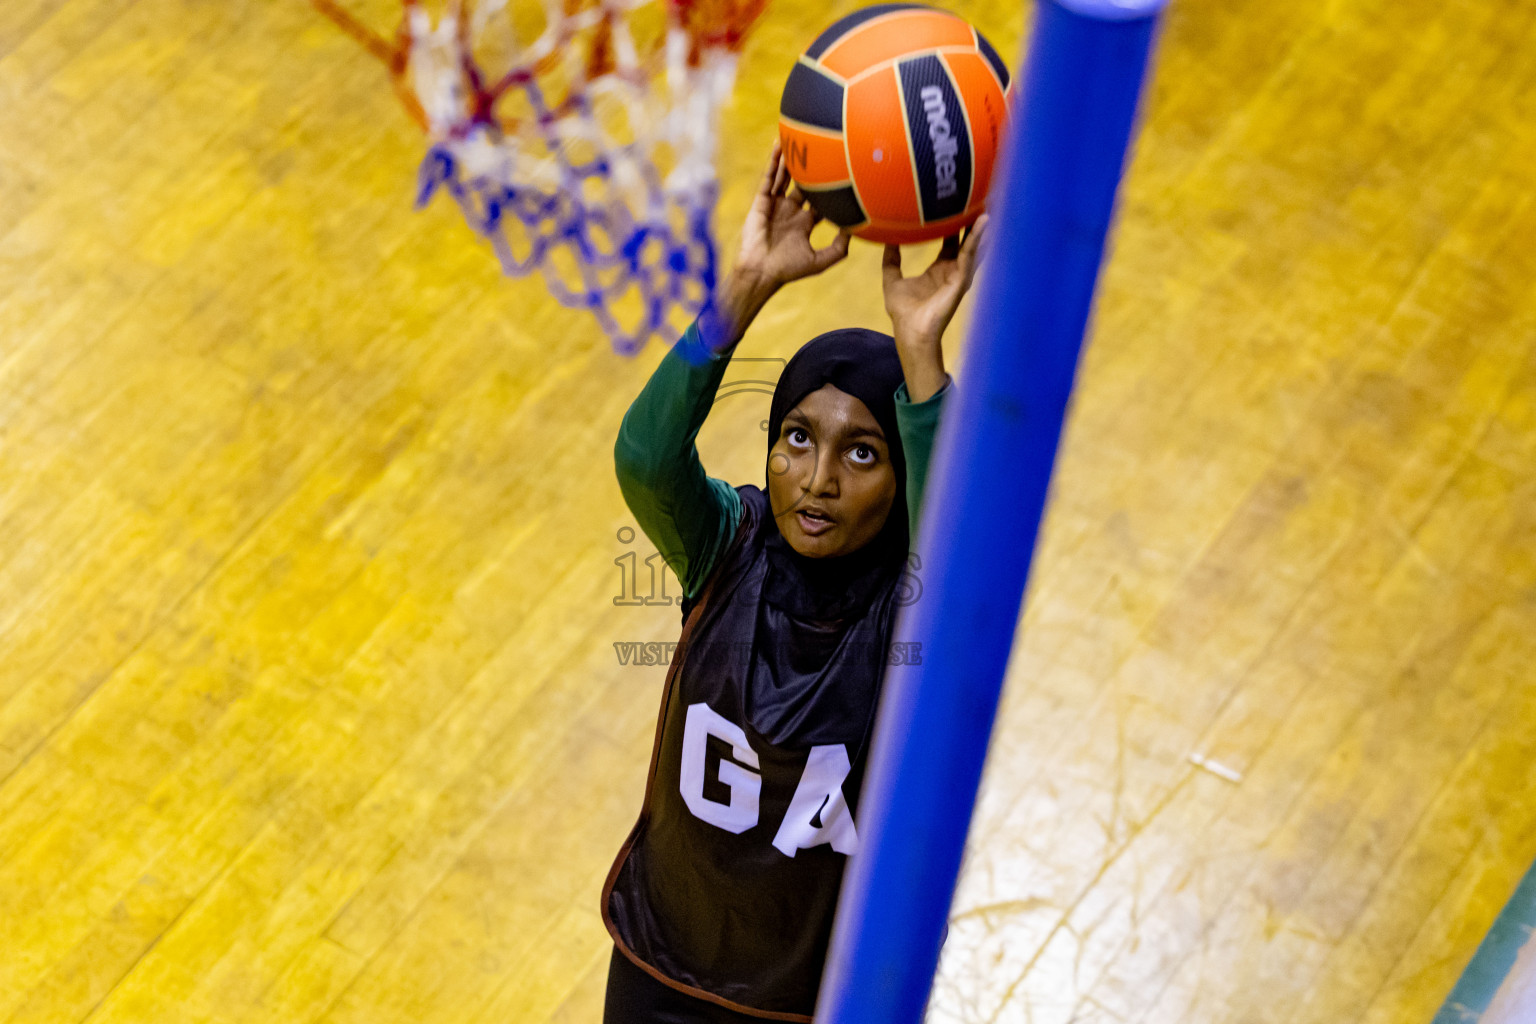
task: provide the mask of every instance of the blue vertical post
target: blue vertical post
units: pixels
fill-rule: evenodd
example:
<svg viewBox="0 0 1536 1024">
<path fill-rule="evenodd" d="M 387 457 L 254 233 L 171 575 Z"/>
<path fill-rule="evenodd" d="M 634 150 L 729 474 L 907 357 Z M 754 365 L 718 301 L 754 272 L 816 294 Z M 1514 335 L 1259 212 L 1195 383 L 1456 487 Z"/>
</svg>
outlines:
<svg viewBox="0 0 1536 1024">
<path fill-rule="evenodd" d="M 909 1024 L 920 1020 L 930 991 L 1080 352 L 1158 17 L 1166 0 L 1041 0 L 1009 130 L 967 350 L 966 371 L 941 425 L 919 540 L 921 596 L 898 622 L 895 640 L 921 642 L 921 663 L 889 669 L 858 814 L 861 842 L 846 875 L 816 1016 L 819 1024 Z"/>
</svg>

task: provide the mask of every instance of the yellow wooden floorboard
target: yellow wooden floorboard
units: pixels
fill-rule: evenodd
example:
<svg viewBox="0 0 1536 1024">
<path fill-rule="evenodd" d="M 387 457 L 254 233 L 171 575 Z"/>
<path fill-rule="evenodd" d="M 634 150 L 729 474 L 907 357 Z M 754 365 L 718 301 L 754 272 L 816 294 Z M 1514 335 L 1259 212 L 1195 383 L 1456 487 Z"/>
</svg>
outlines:
<svg viewBox="0 0 1536 1024">
<path fill-rule="evenodd" d="M 661 353 L 613 357 L 586 316 L 553 305 L 537 281 L 506 281 L 445 200 L 411 211 L 419 138 L 374 61 L 302 0 L 12 0 L 0 15 L 0 792 L 0 1021 L 595 1022 L 610 948 L 597 916 L 597 889 L 640 801 L 663 670 L 617 665 L 615 641 L 675 639 L 677 608 L 614 605 L 629 519 L 611 475 L 617 421 Z M 932 1015 L 935 1021 L 1403 1023 L 1428 1019 L 1536 852 L 1533 640 L 1536 636 L 1536 177 L 1536 10 L 1477 2 L 1174 0 L 1089 349 Z M 720 157 L 726 249 L 754 183 L 789 57 L 848 4 L 778 0 L 747 49 Z M 850 322 L 880 325 L 877 251 L 861 246 L 845 267 L 776 301 L 740 351 L 771 369 L 811 333 Z M 707 467 L 737 483 L 759 476 L 766 395 L 724 398 L 700 441 Z M 1009 55 L 1026 29 L 1017 3 L 962 8 Z M 394 0 L 357 0 L 360 17 L 386 30 Z"/>
<path fill-rule="evenodd" d="M 1255 600 L 1267 600 L 1287 589 L 1282 580 L 1266 575 L 1261 583 L 1262 593 L 1241 594 L 1241 600 L 1232 600 L 1231 587 L 1223 585 L 1228 581 L 1224 576 L 1197 582 L 1200 600 L 1176 602 L 1173 606 L 1194 617 L 1162 629 L 1167 639 L 1184 641 L 1206 635 L 1208 614 L 1199 614 L 1199 609 L 1209 601 L 1230 606 L 1220 609 L 1220 622 L 1217 631 L 1211 635 L 1223 640 L 1240 631 L 1244 612 L 1254 605 Z M 1360 444 L 1347 442 L 1348 434 L 1340 435 L 1338 427 L 1342 425 L 1323 422 L 1318 430 L 1317 457 L 1331 461 L 1334 457 L 1329 450 L 1344 447 L 1344 459 L 1338 463 L 1340 470 L 1358 477 L 1364 471 L 1374 468 L 1375 472 L 1392 472 L 1392 464 L 1379 458 L 1364 460 L 1355 454 L 1362 450 Z M 1037 850 L 1059 849 L 1066 844 L 1058 833 L 1075 831 L 1071 825 L 1054 821 L 1053 805 L 1042 805 L 1039 809 L 1040 820 L 1030 822 L 1020 821 L 1011 823 L 1013 827 L 1006 830 L 1016 835 L 1037 837 L 1044 833 L 1044 838 L 1036 839 L 1025 859 L 1035 857 Z M 1242 547 L 1233 548 L 1229 545 L 1225 552 L 1218 547 L 1211 560 L 1218 566 L 1237 564 L 1295 566 L 1295 556 L 1282 549 L 1271 552 L 1245 552 Z M 1118 771 L 1118 763 L 1126 754 L 1126 735 L 1123 725 L 1118 732 L 1107 724 L 1097 731 L 1089 730 L 1090 740 L 1102 739 L 1100 746 L 1106 765 L 1105 772 L 1110 771 L 1109 762 L 1114 762 Z M 1395 403 L 1399 411 L 1383 425 L 1393 428 L 1389 433 L 1398 443 L 1415 440 L 1411 430 L 1405 435 L 1401 428 L 1414 426 L 1414 421 L 1406 418 L 1405 413 L 1412 411 L 1412 406 L 1400 400 Z M 1122 794 L 1118 788 L 1111 794 L 1102 794 L 1093 780 L 1098 776 L 1090 776 L 1080 786 L 1085 791 L 1082 798 L 1090 807 L 1093 802 L 1108 803 L 1118 809 Z M 1293 467 L 1289 477 L 1295 481 L 1327 478 L 1326 463 L 1311 467 Z M 1170 681 L 1169 693 L 1179 692 L 1173 680 L 1198 678 L 1198 663 L 1181 665 L 1176 673 L 1163 673 Z M 1136 750 L 1169 734 L 1169 722 L 1156 722 L 1153 726 L 1146 739 L 1139 743 L 1130 743 L 1131 749 Z M 1142 893 L 1148 892 L 1145 870 L 1138 863 L 1133 883 L 1127 882 L 1124 887 Z M 1510 480 L 1486 489 L 1503 505 L 1510 493 Z M 1246 769 L 1245 759 L 1241 756 L 1235 757 L 1224 751 L 1216 750 L 1215 755 L 1228 765 Z M 1176 742 L 1170 749 L 1161 751 L 1157 762 L 1170 767 L 1176 763 L 1178 747 Z M 1371 443 L 1381 440 L 1381 432 L 1374 429 L 1360 434 L 1359 441 L 1365 443 L 1364 453 L 1372 451 Z M 1359 406 L 1362 399 L 1378 401 L 1386 396 L 1380 387 L 1361 393 L 1351 405 Z M 1128 773 L 1128 778 L 1138 786 L 1146 785 L 1149 769 L 1141 767 Z M 1338 575 L 1360 582 L 1357 574 L 1347 572 L 1346 566 L 1334 564 L 1328 574 L 1328 578 Z M 1350 792 L 1361 798 L 1369 794 L 1358 790 L 1358 780 L 1352 780 L 1345 793 L 1337 796 L 1334 802 L 1343 801 Z M 1408 622 L 1398 622 L 1388 636 L 1400 642 L 1407 633 Z M 1074 949 L 1069 959 L 1075 970 L 1082 971 L 1084 956 L 1082 951 Z M 1481 339 L 1497 352 L 1498 331 L 1482 332 Z M 1145 677 L 1165 660 L 1160 654 L 1155 662 L 1139 666 L 1138 674 Z M 1026 723 L 1025 727 L 1032 731 L 1040 726 L 1040 719 L 1036 714 L 1020 720 Z M 1510 371 L 1511 353 L 1505 352 L 1502 361 L 1507 367 L 1501 375 L 1495 375 L 1495 381 L 1501 376 L 1507 380 Z M 1080 926 L 1078 931 L 1065 933 L 1069 937 L 1063 941 L 1076 946 L 1084 926 Z M 1043 771 L 1048 781 L 1044 784 L 1060 790 L 1060 778 Z M 1100 861 L 1099 857 L 1087 856 L 1085 870 L 1091 873 Z M 1063 757 L 1058 760 L 1076 764 L 1086 760 L 1086 753 L 1070 757 Z M 1462 530 L 1456 536 L 1469 539 L 1485 536 L 1477 531 Z M 1512 354 L 1529 360 L 1529 352 L 1516 348 Z M 1315 837 L 1306 845 L 1306 849 L 1315 849 L 1321 841 Z M 1484 410 L 1488 405 L 1485 395 L 1478 395 L 1474 392 Z M 1005 932 L 997 938 L 1001 944 L 1007 944 L 1009 935 Z M 1473 346 L 1469 343 L 1464 350 L 1470 362 Z M 1262 652 L 1262 644 L 1248 644 L 1249 649 Z M 1210 835 L 1206 826 L 1191 834 Z M 1454 521 L 1467 521 L 1462 515 L 1446 517 Z M 1236 955 L 1250 956 L 1252 952 L 1240 949 Z M 1210 599 L 1205 599 L 1203 595 L 1214 588 L 1215 592 Z M 1101 882 L 1095 889 L 1109 888 L 1113 892 L 1114 886 L 1106 886 Z M 1249 779 L 1244 788 L 1254 787 L 1255 780 Z M 1333 516 L 1333 527 L 1339 526 L 1339 516 Z M 1347 505 L 1340 510 L 1348 516 L 1351 508 Z M 1260 512 L 1269 519 L 1268 508 L 1261 508 Z M 1345 872 L 1343 877 L 1353 877 L 1359 872 Z M 1495 387 L 1494 395 L 1502 394 L 1502 387 Z M 1370 484 L 1369 473 L 1360 483 Z M 1378 415 L 1387 409 L 1369 409 Z M 1424 595 L 1429 599 L 1442 595 L 1432 593 Z M 1332 600 L 1339 601 L 1344 595 L 1333 595 Z M 1324 749 L 1336 749 L 1336 744 L 1330 743 Z M 1434 336 L 1443 341 L 1444 331 Z M 1506 542 L 1513 539 L 1494 534 Z M 1260 502 L 1264 506 L 1273 506 L 1272 502 Z M 1123 710 L 1123 705 L 1116 704 L 1111 706 Z M 1371 528 L 1379 530 L 1379 525 L 1372 523 Z M 1168 1019 L 1179 1019 L 1177 1012 Z M 1138 912 L 1145 914 L 1147 910 L 1143 906 Z M 1238 537 L 1246 536 L 1249 531 L 1243 531 Z M 1145 695 L 1137 695 L 1142 701 L 1147 699 Z M 1222 730 L 1218 729 L 1215 734 L 1220 737 Z M 1048 980 L 1047 986 L 1056 984 Z M 1475 282 L 1466 287 L 1476 287 Z M 1458 514 L 1466 511 L 1458 508 Z M 1348 806 L 1347 801 L 1339 806 Z M 1323 908 L 1312 908 L 1317 912 Z M 1367 422 L 1365 426 L 1374 426 Z"/>
</svg>

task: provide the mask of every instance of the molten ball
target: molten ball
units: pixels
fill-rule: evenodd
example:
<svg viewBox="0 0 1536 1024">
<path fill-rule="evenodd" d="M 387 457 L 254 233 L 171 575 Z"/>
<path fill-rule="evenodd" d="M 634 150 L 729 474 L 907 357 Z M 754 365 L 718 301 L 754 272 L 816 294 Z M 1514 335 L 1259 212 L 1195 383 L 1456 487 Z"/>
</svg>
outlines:
<svg viewBox="0 0 1536 1024">
<path fill-rule="evenodd" d="M 839 20 L 816 39 L 791 70 L 781 101 L 780 136 L 790 175 L 824 218 L 874 242 L 915 243 L 954 234 L 981 215 L 1007 118 L 1010 74 L 996 51 L 969 23 L 954 14 L 917 4 L 893 3 L 864 8 Z"/>
</svg>

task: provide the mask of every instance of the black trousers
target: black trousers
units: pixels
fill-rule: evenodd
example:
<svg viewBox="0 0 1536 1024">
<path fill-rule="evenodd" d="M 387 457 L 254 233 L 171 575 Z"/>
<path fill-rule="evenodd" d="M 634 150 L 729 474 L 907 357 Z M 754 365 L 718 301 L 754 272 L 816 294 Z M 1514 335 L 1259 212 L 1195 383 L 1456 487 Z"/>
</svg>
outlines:
<svg viewBox="0 0 1536 1024">
<path fill-rule="evenodd" d="M 762 1018 L 743 1014 L 678 991 L 655 979 L 632 963 L 616 946 L 611 956 L 603 1020 L 603 1024 L 769 1024 Z"/>
</svg>

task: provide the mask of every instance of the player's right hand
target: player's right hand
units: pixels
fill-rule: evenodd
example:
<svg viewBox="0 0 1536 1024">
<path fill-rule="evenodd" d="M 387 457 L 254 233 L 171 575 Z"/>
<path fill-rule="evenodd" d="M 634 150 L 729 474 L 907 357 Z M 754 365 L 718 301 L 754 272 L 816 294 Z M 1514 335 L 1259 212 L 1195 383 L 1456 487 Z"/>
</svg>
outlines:
<svg viewBox="0 0 1536 1024">
<path fill-rule="evenodd" d="M 798 186 L 792 186 L 787 165 L 783 159 L 780 143 L 775 139 L 766 170 L 743 227 L 741 243 L 733 273 L 753 278 L 758 283 L 771 290 L 798 279 L 820 273 L 847 256 L 850 236 L 843 230 L 827 245 L 817 250 L 810 241 L 811 232 L 821 218 L 806 200 Z"/>
</svg>

